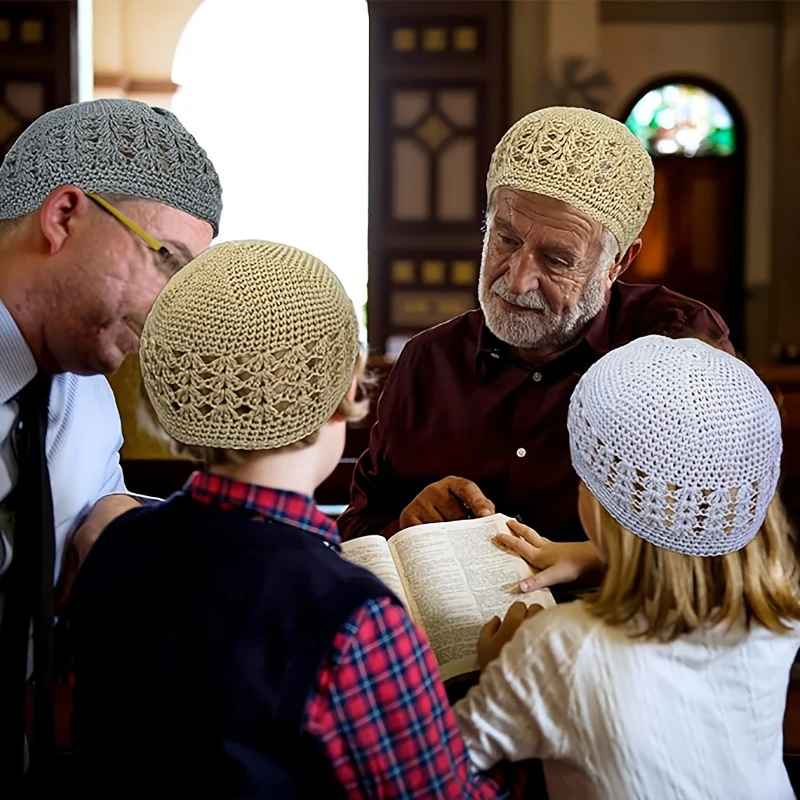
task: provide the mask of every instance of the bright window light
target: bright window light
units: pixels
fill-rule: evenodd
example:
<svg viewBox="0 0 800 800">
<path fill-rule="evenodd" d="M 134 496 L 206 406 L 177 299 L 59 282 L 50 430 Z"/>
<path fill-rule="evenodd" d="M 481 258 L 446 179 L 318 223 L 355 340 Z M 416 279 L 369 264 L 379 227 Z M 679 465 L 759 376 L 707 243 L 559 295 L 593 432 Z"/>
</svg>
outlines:
<svg viewBox="0 0 800 800">
<path fill-rule="evenodd" d="M 319 257 L 337 273 L 356 306 L 363 323 L 367 291 L 368 102 L 368 13 L 366 0 L 204 0 L 184 30 L 173 62 L 173 81 L 179 85 L 171 107 L 207 151 L 221 176 L 224 206 L 219 240 L 258 238 L 294 245 Z"/>
</svg>

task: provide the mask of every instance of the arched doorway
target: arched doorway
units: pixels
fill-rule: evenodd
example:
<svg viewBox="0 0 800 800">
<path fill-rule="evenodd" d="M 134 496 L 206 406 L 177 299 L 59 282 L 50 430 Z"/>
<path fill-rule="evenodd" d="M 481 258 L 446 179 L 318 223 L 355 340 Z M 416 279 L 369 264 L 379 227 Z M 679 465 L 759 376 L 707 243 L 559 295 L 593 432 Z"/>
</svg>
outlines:
<svg viewBox="0 0 800 800">
<path fill-rule="evenodd" d="M 660 283 L 703 302 L 719 312 L 731 329 L 731 337 L 738 350 L 743 347 L 744 249 L 745 132 L 742 117 L 731 97 L 720 87 L 695 78 L 675 77 L 648 84 L 634 97 L 621 117 L 652 155 L 655 167 L 655 204 L 642 234 L 644 249 L 625 277 L 627 281 L 645 283 Z"/>
</svg>

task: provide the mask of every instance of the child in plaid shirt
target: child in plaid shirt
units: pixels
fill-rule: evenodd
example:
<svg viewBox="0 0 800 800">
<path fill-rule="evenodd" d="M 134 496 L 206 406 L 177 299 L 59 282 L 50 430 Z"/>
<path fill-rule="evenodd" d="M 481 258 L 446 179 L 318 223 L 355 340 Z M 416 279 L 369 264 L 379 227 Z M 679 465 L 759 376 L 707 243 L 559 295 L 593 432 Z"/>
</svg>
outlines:
<svg viewBox="0 0 800 800">
<path fill-rule="evenodd" d="M 317 509 L 311 496 L 342 457 L 346 420 L 359 418 L 366 410 L 356 397 L 360 365 L 357 322 L 352 305 L 332 272 L 314 257 L 290 247 L 255 241 L 218 244 L 172 278 L 146 322 L 141 343 L 142 373 L 152 411 L 169 437 L 207 465 L 166 502 L 127 513 L 103 532 L 80 573 L 73 597 L 76 644 L 74 743 L 86 794 L 132 796 L 157 789 L 163 794 L 283 797 L 496 798 L 498 785 L 472 768 L 446 696 L 430 646 L 398 600 L 375 577 L 340 557 L 337 527 Z"/>
</svg>

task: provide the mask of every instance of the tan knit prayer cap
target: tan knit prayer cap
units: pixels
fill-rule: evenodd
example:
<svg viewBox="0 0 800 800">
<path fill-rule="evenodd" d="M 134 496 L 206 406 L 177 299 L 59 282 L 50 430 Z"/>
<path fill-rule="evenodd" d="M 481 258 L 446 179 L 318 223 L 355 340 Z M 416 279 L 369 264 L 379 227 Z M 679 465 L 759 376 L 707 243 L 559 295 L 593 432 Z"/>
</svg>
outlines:
<svg viewBox="0 0 800 800">
<path fill-rule="evenodd" d="M 172 278 L 158 298 L 144 326 L 139 352 L 145 389 L 164 430 L 176 441 L 188 445 L 247 450 L 273 449 L 296 442 L 317 431 L 331 417 L 350 387 L 359 350 L 357 321 L 353 305 L 333 272 L 315 257 L 292 247 L 263 241 L 242 241 L 219 244 L 203 253 Z"/>
<path fill-rule="evenodd" d="M 623 124 L 594 111 L 569 107 L 551 107 L 530 113 L 514 124 L 503 137 L 494 151 L 487 178 L 487 198 L 497 188 L 502 186 L 544 195 L 563 201 L 605 226 L 617 240 L 621 255 L 625 253 L 644 227 L 654 199 L 654 172 L 651 158 L 633 133 Z"/>
</svg>

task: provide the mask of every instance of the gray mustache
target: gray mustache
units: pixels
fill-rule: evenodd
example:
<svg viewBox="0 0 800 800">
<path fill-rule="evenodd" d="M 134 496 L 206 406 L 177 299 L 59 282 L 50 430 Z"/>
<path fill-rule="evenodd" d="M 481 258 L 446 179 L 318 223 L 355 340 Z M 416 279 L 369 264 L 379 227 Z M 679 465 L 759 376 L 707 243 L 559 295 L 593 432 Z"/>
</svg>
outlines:
<svg viewBox="0 0 800 800">
<path fill-rule="evenodd" d="M 539 290 L 522 294 L 516 294 L 510 291 L 507 285 L 505 276 L 500 276 L 494 283 L 491 288 L 492 293 L 498 296 L 508 302 L 523 308 L 544 311 L 550 311 L 549 305 Z"/>
</svg>

